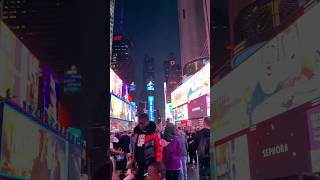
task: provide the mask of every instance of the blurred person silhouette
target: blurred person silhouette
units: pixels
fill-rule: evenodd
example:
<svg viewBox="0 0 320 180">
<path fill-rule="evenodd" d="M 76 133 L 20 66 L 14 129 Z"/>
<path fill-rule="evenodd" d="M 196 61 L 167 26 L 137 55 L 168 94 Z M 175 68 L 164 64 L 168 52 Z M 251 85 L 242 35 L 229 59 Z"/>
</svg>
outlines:
<svg viewBox="0 0 320 180">
<path fill-rule="evenodd" d="M 163 151 L 163 161 L 166 168 L 166 180 L 177 180 L 179 177 L 180 171 L 181 149 L 176 130 L 175 125 L 171 123 L 168 123 L 165 128 L 164 133 L 164 139 L 162 139 Z"/>
<path fill-rule="evenodd" d="M 199 165 L 199 174 L 200 180 L 204 180 L 210 178 L 210 119 L 209 117 L 205 117 L 204 120 L 204 126 L 201 130 L 196 133 L 195 138 L 195 147 L 197 150 Z"/>
<path fill-rule="evenodd" d="M 179 180 L 187 180 L 187 169 L 188 151 L 188 143 L 186 138 L 186 134 L 184 132 L 182 127 L 180 126 L 178 126 L 177 131 L 177 136 L 180 146 L 181 154 L 181 158 L 180 163 L 181 169 L 179 177 Z"/>
</svg>

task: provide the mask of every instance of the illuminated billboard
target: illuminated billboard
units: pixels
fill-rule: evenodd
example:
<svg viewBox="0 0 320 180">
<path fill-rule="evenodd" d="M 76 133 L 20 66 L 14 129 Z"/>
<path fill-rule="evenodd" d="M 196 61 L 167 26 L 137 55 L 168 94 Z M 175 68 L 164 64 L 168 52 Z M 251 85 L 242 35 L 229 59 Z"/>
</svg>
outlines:
<svg viewBox="0 0 320 180">
<path fill-rule="evenodd" d="M 110 92 L 118 96 L 122 96 L 123 81 L 120 78 L 111 68 L 110 71 Z"/>
<path fill-rule="evenodd" d="M 166 103 L 165 106 L 165 116 L 166 114 L 165 119 L 171 118 L 169 119 L 173 118 L 172 113 L 172 104 L 170 103 Z"/>
<path fill-rule="evenodd" d="M 38 108 L 39 84 L 39 62 L 31 53 L 14 34 L 3 22 L 0 22 L 0 96 L 4 97 L 8 96 L 13 97 L 12 101 L 22 107 L 24 103 L 33 106 L 33 108 Z"/>
<path fill-rule="evenodd" d="M 154 121 L 155 117 L 154 119 L 154 96 L 148 96 L 148 111 L 149 119 L 150 121 Z"/>
<path fill-rule="evenodd" d="M 67 179 L 66 143 L 66 140 L 54 134 L 42 126 L 41 126 L 33 119 L 19 111 L 12 105 L 5 104 L 2 106 L 1 121 L 2 125 L 1 140 L 2 144 L 1 151 L 0 169 L 1 175 L 13 178 L 22 179 L 28 179 L 41 180 L 45 179 L 52 180 L 63 180 Z M 30 140 L 32 140 L 32 146 L 30 146 Z"/>
<path fill-rule="evenodd" d="M 217 145 L 215 149 L 216 161 L 216 170 L 217 178 L 220 179 L 232 179 L 237 180 L 235 179 L 241 180 L 248 179 L 246 180 L 252 179 L 250 176 L 250 167 L 249 158 L 248 143 L 247 136 L 245 135 L 236 138 L 225 143 L 220 145 Z"/>
<path fill-rule="evenodd" d="M 207 101 L 208 97 L 206 94 L 205 96 L 201 96 L 201 97 L 191 101 L 187 104 L 187 110 L 188 116 L 190 119 L 194 119 L 199 118 L 206 117 L 208 113 L 207 110 L 208 110 L 207 105 Z"/>
<path fill-rule="evenodd" d="M 320 90 L 319 86 L 320 80 L 320 36 L 317 35 L 320 31 L 320 27 L 314 25 L 312 19 L 320 16 L 320 6 L 318 5 L 297 20 L 297 21 L 266 44 L 247 60 L 212 87 L 215 93 L 212 104 L 213 113 L 215 121 L 212 128 L 218 140 L 253 125 L 278 115 L 312 100 L 320 96 Z"/>
<path fill-rule="evenodd" d="M 153 82 L 150 81 L 146 86 L 146 89 L 149 91 L 154 91 L 155 90 L 155 86 Z"/>
<path fill-rule="evenodd" d="M 188 120 L 189 119 L 188 112 L 188 105 L 186 104 L 182 105 L 184 106 L 180 106 L 173 110 L 173 117 L 174 121 Z"/>
<path fill-rule="evenodd" d="M 42 84 L 41 84 L 43 92 L 43 105 L 42 110 L 45 114 L 45 119 L 50 118 L 48 119 L 53 120 L 53 122 L 57 122 L 59 119 L 59 115 L 60 87 L 57 79 L 53 73 L 49 68 L 45 67 L 43 69 Z"/>
<path fill-rule="evenodd" d="M 133 115 L 132 111 L 135 111 L 135 108 L 134 108 L 129 104 L 115 96 L 116 95 L 111 95 L 110 115 L 111 119 L 112 118 L 124 120 L 131 121 L 133 120 Z"/>
<path fill-rule="evenodd" d="M 306 113 L 306 106 L 300 106 L 287 113 L 284 113 L 259 124 L 248 133 L 248 146 L 251 154 L 249 154 L 251 167 L 252 180 L 269 179 L 275 179 L 283 177 L 297 176 L 304 172 L 311 172 L 310 149 L 308 138 L 308 125 Z"/>
<path fill-rule="evenodd" d="M 172 107 L 174 108 L 197 98 L 203 95 L 211 93 L 210 92 L 210 63 L 207 63 L 201 70 L 196 73 L 181 85 L 171 93 L 171 97 Z"/>
<path fill-rule="evenodd" d="M 319 139 L 320 133 L 320 107 L 319 105 L 317 106 L 312 108 L 307 111 L 308 126 L 309 132 L 309 142 L 311 150 L 310 152 L 311 158 L 312 172 L 319 172 L 320 170 L 320 137 Z"/>
</svg>

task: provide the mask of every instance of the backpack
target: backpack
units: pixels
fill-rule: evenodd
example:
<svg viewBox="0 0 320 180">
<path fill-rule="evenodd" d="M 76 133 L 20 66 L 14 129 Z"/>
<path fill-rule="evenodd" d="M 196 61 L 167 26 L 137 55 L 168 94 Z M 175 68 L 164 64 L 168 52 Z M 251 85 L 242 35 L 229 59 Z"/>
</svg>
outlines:
<svg viewBox="0 0 320 180">
<path fill-rule="evenodd" d="M 199 159 L 199 163 L 204 166 L 209 166 L 210 160 L 210 152 L 209 154 L 210 148 L 210 136 L 205 136 L 201 137 L 197 150 Z"/>
</svg>

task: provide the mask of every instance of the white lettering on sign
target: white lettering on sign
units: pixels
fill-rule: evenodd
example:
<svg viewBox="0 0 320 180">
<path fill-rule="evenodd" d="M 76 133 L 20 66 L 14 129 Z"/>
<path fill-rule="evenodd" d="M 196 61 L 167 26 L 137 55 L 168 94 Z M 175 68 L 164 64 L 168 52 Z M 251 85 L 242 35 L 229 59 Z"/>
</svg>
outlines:
<svg viewBox="0 0 320 180">
<path fill-rule="evenodd" d="M 192 112 L 194 111 L 196 111 L 200 110 L 200 107 L 196 107 L 198 108 L 194 108 L 193 107 Z"/>
<path fill-rule="evenodd" d="M 288 145 L 286 144 L 283 144 L 275 146 L 268 148 L 267 148 L 262 151 L 264 159 L 266 157 L 267 157 L 282 153 L 288 152 Z"/>
</svg>

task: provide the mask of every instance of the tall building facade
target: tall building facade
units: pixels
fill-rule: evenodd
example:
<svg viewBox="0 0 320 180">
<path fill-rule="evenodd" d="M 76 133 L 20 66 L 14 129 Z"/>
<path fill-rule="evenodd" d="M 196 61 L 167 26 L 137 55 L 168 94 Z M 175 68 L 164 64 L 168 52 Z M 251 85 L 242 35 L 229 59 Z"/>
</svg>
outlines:
<svg viewBox="0 0 320 180">
<path fill-rule="evenodd" d="M 112 52 L 111 67 L 120 78 L 128 84 L 130 84 L 135 81 L 134 80 L 135 68 L 135 64 L 130 54 L 130 48 L 132 48 L 132 43 L 122 35 L 114 35 L 113 40 L 112 48 Z"/>
<path fill-rule="evenodd" d="M 178 3 L 179 18 L 180 40 L 180 51 L 182 71 L 183 75 L 186 76 L 191 75 L 196 72 L 204 66 L 205 62 L 209 60 L 210 52 L 210 0 L 179 0 Z"/>
<path fill-rule="evenodd" d="M 164 71 L 166 86 L 166 99 L 167 103 L 169 103 L 171 99 L 171 92 L 178 87 L 178 86 L 182 79 L 181 72 L 181 66 L 178 64 L 177 63 L 175 58 L 173 54 L 171 53 L 168 60 L 164 61 Z"/>
</svg>

